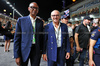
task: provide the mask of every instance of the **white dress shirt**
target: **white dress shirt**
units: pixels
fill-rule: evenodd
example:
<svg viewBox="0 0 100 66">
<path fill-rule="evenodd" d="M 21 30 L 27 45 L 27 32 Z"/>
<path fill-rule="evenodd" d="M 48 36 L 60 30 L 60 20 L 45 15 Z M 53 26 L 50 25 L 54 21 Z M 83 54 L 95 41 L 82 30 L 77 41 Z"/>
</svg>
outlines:
<svg viewBox="0 0 100 66">
<path fill-rule="evenodd" d="M 56 37 L 57 47 L 61 47 L 61 29 L 60 22 L 58 28 L 55 27 L 55 24 L 53 24 L 55 32 Z"/>
</svg>

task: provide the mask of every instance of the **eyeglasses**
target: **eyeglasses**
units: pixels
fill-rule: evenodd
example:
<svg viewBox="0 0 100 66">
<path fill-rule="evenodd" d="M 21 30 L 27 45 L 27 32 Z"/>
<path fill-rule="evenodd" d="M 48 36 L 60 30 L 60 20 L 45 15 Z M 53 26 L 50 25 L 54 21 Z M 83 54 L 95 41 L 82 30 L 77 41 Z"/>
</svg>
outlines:
<svg viewBox="0 0 100 66">
<path fill-rule="evenodd" d="M 51 15 L 52 17 L 56 17 L 54 16 L 58 17 L 60 15 Z"/>
<path fill-rule="evenodd" d="M 30 6 L 31 9 L 35 9 L 38 10 L 40 8 L 36 7 Z"/>
</svg>

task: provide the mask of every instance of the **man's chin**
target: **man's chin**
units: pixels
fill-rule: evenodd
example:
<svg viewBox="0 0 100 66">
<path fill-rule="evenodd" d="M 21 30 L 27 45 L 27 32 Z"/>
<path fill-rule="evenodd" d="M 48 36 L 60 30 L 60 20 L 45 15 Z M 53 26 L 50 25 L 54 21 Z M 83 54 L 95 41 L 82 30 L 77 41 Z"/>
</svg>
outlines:
<svg viewBox="0 0 100 66">
<path fill-rule="evenodd" d="M 35 14 L 32 14 L 32 16 L 35 16 Z"/>
<path fill-rule="evenodd" d="M 60 21 L 58 21 L 58 20 L 54 20 L 55 23 Z"/>
</svg>

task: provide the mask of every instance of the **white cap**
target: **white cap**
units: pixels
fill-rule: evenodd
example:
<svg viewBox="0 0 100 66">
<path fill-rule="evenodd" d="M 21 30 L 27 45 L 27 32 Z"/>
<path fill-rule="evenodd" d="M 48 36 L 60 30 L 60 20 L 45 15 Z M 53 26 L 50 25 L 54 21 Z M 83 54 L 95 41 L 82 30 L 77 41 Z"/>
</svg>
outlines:
<svg viewBox="0 0 100 66">
<path fill-rule="evenodd" d="M 98 19 L 93 19 L 93 23 L 98 23 Z"/>
</svg>

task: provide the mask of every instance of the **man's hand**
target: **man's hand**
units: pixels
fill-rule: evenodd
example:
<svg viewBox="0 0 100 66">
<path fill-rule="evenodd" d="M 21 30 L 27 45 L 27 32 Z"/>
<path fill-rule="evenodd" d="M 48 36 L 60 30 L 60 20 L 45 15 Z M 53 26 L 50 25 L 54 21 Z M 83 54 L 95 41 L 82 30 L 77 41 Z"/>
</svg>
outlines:
<svg viewBox="0 0 100 66">
<path fill-rule="evenodd" d="M 47 55 L 45 54 L 43 54 L 43 60 L 46 61 L 47 61 Z"/>
<path fill-rule="evenodd" d="M 76 50 L 79 52 L 83 49 L 79 47 L 76 47 Z"/>
<path fill-rule="evenodd" d="M 21 61 L 20 57 L 18 58 L 16 58 L 15 61 L 18 66 L 21 66 Z"/>
<path fill-rule="evenodd" d="M 96 66 L 93 60 L 89 60 L 89 66 Z"/>
<path fill-rule="evenodd" d="M 12 34 L 16 33 L 14 32 L 16 31 L 11 31 Z"/>
<path fill-rule="evenodd" d="M 70 53 L 68 51 L 66 54 L 66 59 L 69 59 L 70 57 Z"/>
</svg>

